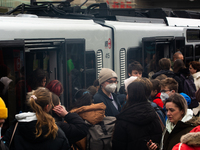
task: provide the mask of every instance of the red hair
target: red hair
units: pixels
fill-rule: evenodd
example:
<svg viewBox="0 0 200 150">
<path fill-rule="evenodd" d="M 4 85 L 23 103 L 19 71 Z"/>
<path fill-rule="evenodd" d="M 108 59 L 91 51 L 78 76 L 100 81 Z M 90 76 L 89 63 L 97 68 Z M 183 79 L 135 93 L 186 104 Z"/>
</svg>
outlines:
<svg viewBox="0 0 200 150">
<path fill-rule="evenodd" d="M 61 82 L 57 80 L 53 80 L 49 82 L 46 87 L 47 88 L 52 92 L 58 96 L 60 96 L 63 92 L 63 87 Z"/>
</svg>

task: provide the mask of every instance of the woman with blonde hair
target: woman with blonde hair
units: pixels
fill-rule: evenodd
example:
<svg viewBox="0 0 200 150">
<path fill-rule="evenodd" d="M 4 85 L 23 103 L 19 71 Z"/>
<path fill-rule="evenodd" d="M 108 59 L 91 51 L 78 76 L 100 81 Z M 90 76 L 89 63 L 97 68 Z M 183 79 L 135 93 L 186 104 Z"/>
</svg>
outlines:
<svg viewBox="0 0 200 150">
<path fill-rule="evenodd" d="M 31 108 L 33 112 L 28 112 L 22 113 L 15 115 L 16 120 L 14 124 L 8 129 L 2 140 L 6 142 L 5 143 L 9 148 L 11 150 L 13 149 L 18 150 L 25 150 L 29 149 L 36 150 L 65 150 L 69 149 L 69 146 L 68 141 L 64 134 L 62 130 L 58 128 L 56 124 L 54 119 L 49 113 L 52 107 L 52 103 L 51 94 L 47 88 L 39 87 L 38 89 L 33 92 L 29 99 L 28 103 Z"/>
</svg>

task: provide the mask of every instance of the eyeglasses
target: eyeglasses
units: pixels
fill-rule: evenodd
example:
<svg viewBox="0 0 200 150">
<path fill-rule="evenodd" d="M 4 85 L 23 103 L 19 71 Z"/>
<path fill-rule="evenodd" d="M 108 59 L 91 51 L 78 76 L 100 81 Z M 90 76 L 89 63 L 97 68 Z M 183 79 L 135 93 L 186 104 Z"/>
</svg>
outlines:
<svg viewBox="0 0 200 150">
<path fill-rule="evenodd" d="M 115 81 L 111 80 L 107 80 L 106 82 L 111 83 L 118 83 L 118 81 L 116 79 Z"/>
<path fill-rule="evenodd" d="M 172 91 L 170 90 L 162 90 L 159 92 L 163 93 L 162 92 L 166 93 L 168 91 Z"/>
</svg>

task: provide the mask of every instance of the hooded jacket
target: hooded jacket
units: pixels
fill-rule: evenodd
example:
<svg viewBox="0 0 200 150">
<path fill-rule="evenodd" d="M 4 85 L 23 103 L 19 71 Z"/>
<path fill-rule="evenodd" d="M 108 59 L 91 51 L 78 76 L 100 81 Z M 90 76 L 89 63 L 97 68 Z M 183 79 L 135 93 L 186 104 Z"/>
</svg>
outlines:
<svg viewBox="0 0 200 150">
<path fill-rule="evenodd" d="M 173 148 L 172 150 L 200 150 L 200 126 L 198 126 L 196 127 L 189 132 L 191 133 L 186 133 L 188 134 L 182 136 L 181 139 L 181 143 L 176 144 Z"/>
<path fill-rule="evenodd" d="M 169 70 L 160 70 L 160 71 L 155 73 L 152 77 L 152 79 L 154 79 L 158 76 L 162 74 L 164 74 L 168 77 L 174 78 L 178 83 L 178 93 L 184 92 L 183 91 L 183 85 L 181 80 L 180 77 L 179 77 L 173 72 Z"/>
<path fill-rule="evenodd" d="M 51 138 L 45 138 L 44 135 L 46 135 L 48 131 L 48 128 L 44 126 L 42 128 L 42 133 L 40 137 L 36 138 L 36 134 L 35 136 L 36 130 L 35 128 L 37 120 L 36 114 L 32 112 L 27 112 L 29 113 L 25 113 L 17 114 L 15 117 L 18 122 L 18 124 L 11 143 L 10 150 L 65 150 L 69 149 L 69 146 L 68 141 L 63 132 L 61 129 L 58 129 L 57 135 L 55 139 Z M 10 142 L 10 141 L 15 125 L 14 123 L 6 132 L 3 138 L 2 137 L 2 142 L 3 140 L 8 147 Z"/>
<path fill-rule="evenodd" d="M 117 120 L 115 125 L 115 129 L 114 131 L 112 145 L 113 143 L 113 150 L 148 150 L 147 145 L 146 147 L 147 143 L 150 139 L 156 143 L 160 143 L 160 141 L 162 134 L 162 130 L 158 116 L 153 108 L 150 103 L 146 101 L 147 102 L 143 102 L 135 104 L 129 107 L 128 107 L 118 115 L 116 116 Z"/>
<path fill-rule="evenodd" d="M 161 149 L 163 146 L 163 150 L 170 150 L 174 147 L 173 146 L 180 142 L 180 140 L 181 136 L 191 131 L 195 126 L 189 122 L 190 118 L 191 120 L 193 116 L 193 113 L 191 109 L 187 109 L 187 113 L 186 114 L 182 119 L 181 121 L 178 121 L 176 125 L 173 125 L 167 118 L 166 125 L 166 130 L 164 130 L 163 135 L 161 142 Z"/>
</svg>

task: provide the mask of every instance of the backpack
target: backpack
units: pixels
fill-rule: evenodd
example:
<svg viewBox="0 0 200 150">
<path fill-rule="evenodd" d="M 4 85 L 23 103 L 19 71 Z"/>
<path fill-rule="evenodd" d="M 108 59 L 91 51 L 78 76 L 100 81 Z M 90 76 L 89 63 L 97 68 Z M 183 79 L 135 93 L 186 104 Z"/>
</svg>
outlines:
<svg viewBox="0 0 200 150">
<path fill-rule="evenodd" d="M 106 117 L 104 117 L 104 119 L 102 121 L 95 125 L 91 125 L 92 124 L 88 123 L 90 125 L 89 129 L 89 132 L 87 136 L 87 150 L 111 150 L 112 148 L 112 142 L 111 140 L 114 129 L 116 118 L 117 117 L 108 116 Z"/>
<path fill-rule="evenodd" d="M 193 80 L 191 78 L 187 77 L 185 77 L 185 76 L 181 74 L 180 76 L 183 82 L 183 89 L 184 93 L 188 95 L 191 99 L 191 103 L 188 107 L 191 109 L 192 108 L 198 107 L 199 104 L 198 103 L 195 96 L 196 88 L 196 87 Z"/>
</svg>

